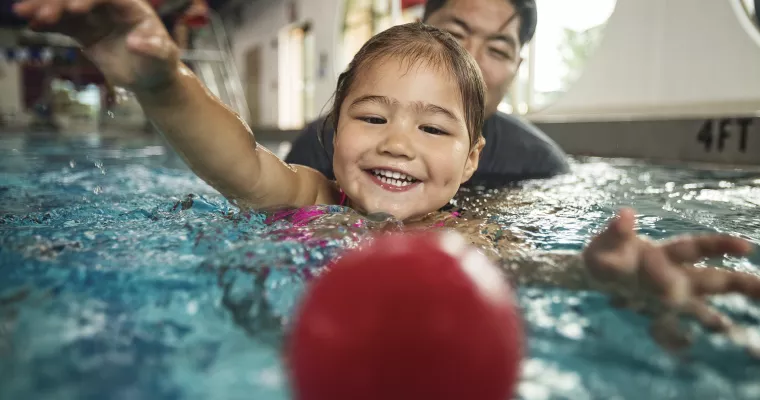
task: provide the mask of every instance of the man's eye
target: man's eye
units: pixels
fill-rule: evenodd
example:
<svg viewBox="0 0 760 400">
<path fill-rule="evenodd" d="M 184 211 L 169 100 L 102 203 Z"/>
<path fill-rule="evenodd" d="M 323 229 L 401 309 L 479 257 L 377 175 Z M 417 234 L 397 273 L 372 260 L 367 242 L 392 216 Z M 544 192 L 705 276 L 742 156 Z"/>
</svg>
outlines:
<svg viewBox="0 0 760 400">
<path fill-rule="evenodd" d="M 491 48 L 489 50 L 492 55 L 500 59 L 508 60 L 512 59 L 512 55 L 507 52 L 502 50 Z"/>
</svg>

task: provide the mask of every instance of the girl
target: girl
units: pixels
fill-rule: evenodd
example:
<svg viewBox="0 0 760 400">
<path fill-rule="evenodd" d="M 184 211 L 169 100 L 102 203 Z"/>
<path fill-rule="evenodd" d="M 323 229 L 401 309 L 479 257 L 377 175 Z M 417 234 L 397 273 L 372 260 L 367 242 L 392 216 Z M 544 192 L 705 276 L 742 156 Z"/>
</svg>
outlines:
<svg viewBox="0 0 760 400">
<path fill-rule="evenodd" d="M 179 51 L 152 8 L 144 0 L 21 0 L 14 9 L 34 27 L 74 36 L 111 83 L 133 90 L 146 113 L 195 173 L 241 207 L 263 209 L 280 206 L 302 207 L 320 204 L 344 204 L 364 214 L 389 214 L 409 225 L 429 225 L 433 215 L 451 200 L 459 188 L 475 171 L 484 142 L 480 134 L 484 116 L 484 84 L 475 60 L 449 35 L 421 24 L 400 25 L 379 34 L 366 43 L 339 79 L 330 120 L 336 125 L 334 164 L 336 181 L 330 181 L 313 169 L 287 164 L 256 143 L 248 126 L 211 94 L 179 60 Z M 736 341 L 749 345 L 727 319 L 706 305 L 704 295 L 734 291 L 760 298 L 760 280 L 752 276 L 718 269 L 685 267 L 704 258 L 727 254 L 744 255 L 751 249 L 747 242 L 726 236 L 681 237 L 659 245 L 635 236 L 633 212 L 624 209 L 602 234 L 593 239 L 581 255 L 548 254 L 542 258 L 510 256 L 505 267 L 518 283 L 553 283 L 580 289 L 593 287 L 635 300 L 655 300 L 656 309 L 688 313 L 710 328 L 725 331 Z"/>
</svg>

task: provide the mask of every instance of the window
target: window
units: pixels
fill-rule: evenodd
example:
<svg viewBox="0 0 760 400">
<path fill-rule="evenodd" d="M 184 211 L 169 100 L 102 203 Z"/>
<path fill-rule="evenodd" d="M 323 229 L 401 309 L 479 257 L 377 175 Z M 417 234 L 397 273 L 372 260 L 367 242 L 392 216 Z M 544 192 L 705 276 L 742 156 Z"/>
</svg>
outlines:
<svg viewBox="0 0 760 400">
<path fill-rule="evenodd" d="M 278 115 L 280 129 L 302 129 L 306 122 L 317 117 L 314 102 L 316 63 L 315 56 L 316 51 L 314 37 L 309 24 L 301 24 L 299 25 L 286 27 L 280 34 L 278 41 L 279 53 L 279 83 L 278 92 L 279 96 Z"/>
<path fill-rule="evenodd" d="M 422 18 L 424 7 L 423 1 L 395 0 L 345 0 L 345 15 L 342 36 L 342 57 L 343 67 L 347 66 L 350 61 L 363 45 L 374 35 L 395 25 L 415 21 Z"/>
<path fill-rule="evenodd" d="M 381 21 L 386 19 L 389 15 L 384 15 L 377 13 L 383 11 L 383 7 L 377 7 L 376 3 L 383 0 L 346 0 L 345 15 L 342 38 L 343 40 L 342 53 L 343 59 L 343 65 L 346 67 L 353 57 L 359 50 L 375 33 L 380 31 L 375 27 L 380 25 Z"/>
<path fill-rule="evenodd" d="M 537 0 L 538 17 L 539 22 L 535 36 L 528 46 L 523 49 L 523 62 L 509 94 L 500 106 L 500 110 L 523 114 L 543 108 L 559 98 L 578 79 L 586 64 L 601 41 L 604 27 L 615 6 L 615 0 L 576 0 L 571 2 L 564 0 Z"/>
</svg>

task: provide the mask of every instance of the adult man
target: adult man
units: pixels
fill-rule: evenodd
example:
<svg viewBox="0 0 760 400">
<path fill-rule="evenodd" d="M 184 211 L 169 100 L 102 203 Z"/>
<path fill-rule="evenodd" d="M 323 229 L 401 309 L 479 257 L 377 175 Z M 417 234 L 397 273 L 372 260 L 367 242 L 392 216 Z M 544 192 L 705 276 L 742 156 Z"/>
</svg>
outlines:
<svg viewBox="0 0 760 400">
<path fill-rule="evenodd" d="M 567 172 L 569 168 L 564 152 L 549 138 L 534 126 L 515 117 L 497 111 L 497 107 L 507 92 L 521 64 L 520 50 L 534 35 L 537 19 L 535 0 L 428 0 L 425 7 L 424 22 L 449 32 L 460 42 L 475 59 L 480 67 L 487 85 L 486 120 L 482 131 L 487 144 L 481 154 L 479 166 L 469 183 L 474 184 L 502 184 L 528 179 L 546 178 Z M 309 124 L 302 135 L 294 142 L 292 150 L 285 160 L 289 163 L 304 165 L 317 169 L 329 178 L 333 178 L 332 163 L 332 142 L 334 130 L 330 123 L 324 124 L 324 117 Z M 319 136 L 324 126 L 325 131 L 323 137 L 324 141 L 320 145 Z"/>
</svg>

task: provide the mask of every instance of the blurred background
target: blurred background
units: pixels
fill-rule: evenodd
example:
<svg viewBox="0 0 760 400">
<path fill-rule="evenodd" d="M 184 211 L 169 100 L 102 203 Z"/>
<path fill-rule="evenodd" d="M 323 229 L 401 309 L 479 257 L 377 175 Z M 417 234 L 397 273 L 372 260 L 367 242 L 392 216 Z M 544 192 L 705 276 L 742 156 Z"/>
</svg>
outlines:
<svg viewBox="0 0 760 400">
<path fill-rule="evenodd" d="M 571 154 L 746 164 L 760 164 L 760 127 L 754 121 L 760 110 L 760 34 L 756 0 L 537 0 L 538 26 L 534 39 L 523 48 L 520 72 L 498 109 L 504 112 L 518 114 L 535 123 Z M 150 0 L 183 50 L 183 58 L 211 90 L 249 122 L 259 137 L 276 144 L 283 155 L 298 132 L 327 109 L 339 73 L 368 38 L 388 27 L 421 18 L 425 0 Z M 123 89 L 111 87 L 67 37 L 30 32 L 11 12 L 12 0 L 3 0 L 0 23 L 0 131 L 44 130 L 64 134 L 130 132 L 150 134 L 151 130 L 137 102 Z M 697 137 L 709 121 L 713 130 L 725 120 L 740 121 L 744 119 L 751 122 L 724 123 L 737 129 L 733 136 L 738 143 L 716 152 Z M 642 145 L 654 141 L 660 145 Z"/>
</svg>

